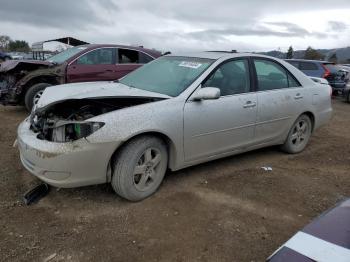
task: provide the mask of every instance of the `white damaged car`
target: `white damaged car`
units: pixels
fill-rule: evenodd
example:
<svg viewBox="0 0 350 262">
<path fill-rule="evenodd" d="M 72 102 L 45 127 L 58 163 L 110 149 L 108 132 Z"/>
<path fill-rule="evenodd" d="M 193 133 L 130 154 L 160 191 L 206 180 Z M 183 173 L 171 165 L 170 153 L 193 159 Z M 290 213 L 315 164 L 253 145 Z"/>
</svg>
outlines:
<svg viewBox="0 0 350 262">
<path fill-rule="evenodd" d="M 176 56 L 172 55 L 164 56 L 138 69 L 116 82 L 80 83 L 47 88 L 29 117 L 21 123 L 18 129 L 18 143 L 21 161 L 27 170 L 48 184 L 58 187 L 76 187 L 110 182 L 117 194 L 131 201 L 142 200 L 155 192 L 160 185 L 167 169 L 176 170 L 215 159 L 272 145 L 280 145 L 286 153 L 299 153 L 305 148 L 312 133 L 322 125 L 328 122 L 331 116 L 331 88 L 327 85 L 316 83 L 290 64 L 281 60 L 261 55 L 218 52 L 204 52 Z"/>
</svg>

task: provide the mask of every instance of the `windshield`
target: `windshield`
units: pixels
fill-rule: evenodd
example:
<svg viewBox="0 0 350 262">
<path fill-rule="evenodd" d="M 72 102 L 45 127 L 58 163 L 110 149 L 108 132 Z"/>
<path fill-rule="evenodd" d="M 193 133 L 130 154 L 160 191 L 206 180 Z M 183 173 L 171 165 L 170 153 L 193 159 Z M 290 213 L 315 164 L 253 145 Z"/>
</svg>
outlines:
<svg viewBox="0 0 350 262">
<path fill-rule="evenodd" d="M 157 59 L 150 63 L 145 65 L 121 79 L 119 82 L 128 86 L 148 91 L 155 92 L 172 96 L 177 96 L 182 92 L 200 76 L 210 65 L 215 60 L 201 58 L 181 57 L 170 57 L 165 56 Z"/>
<path fill-rule="evenodd" d="M 51 57 L 46 60 L 47 61 L 54 63 L 60 64 L 64 62 L 68 59 L 72 57 L 82 51 L 86 49 L 88 47 L 84 46 L 77 46 L 79 47 L 74 47 L 66 49 L 66 50 L 59 53 Z"/>
</svg>

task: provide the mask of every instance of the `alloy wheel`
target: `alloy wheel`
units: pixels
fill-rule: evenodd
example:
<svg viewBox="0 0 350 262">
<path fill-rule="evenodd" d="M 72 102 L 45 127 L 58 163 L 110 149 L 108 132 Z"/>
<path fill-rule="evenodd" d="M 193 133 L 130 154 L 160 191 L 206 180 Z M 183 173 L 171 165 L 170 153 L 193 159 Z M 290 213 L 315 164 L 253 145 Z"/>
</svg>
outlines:
<svg viewBox="0 0 350 262">
<path fill-rule="evenodd" d="M 145 191 L 151 187 L 153 183 L 158 180 L 156 178 L 160 175 L 158 168 L 161 161 L 161 154 L 159 150 L 155 148 L 147 148 L 141 156 L 136 165 L 134 169 L 133 177 L 133 181 L 136 188 L 140 191 Z"/>
<path fill-rule="evenodd" d="M 296 123 L 293 129 L 293 131 L 291 137 L 291 141 L 293 145 L 298 147 L 303 144 L 307 142 L 309 135 L 309 127 L 308 122 L 302 119 Z"/>
<path fill-rule="evenodd" d="M 39 91 L 34 95 L 33 100 L 33 105 L 36 105 L 41 97 L 44 91 L 45 90 L 41 90 Z"/>
</svg>

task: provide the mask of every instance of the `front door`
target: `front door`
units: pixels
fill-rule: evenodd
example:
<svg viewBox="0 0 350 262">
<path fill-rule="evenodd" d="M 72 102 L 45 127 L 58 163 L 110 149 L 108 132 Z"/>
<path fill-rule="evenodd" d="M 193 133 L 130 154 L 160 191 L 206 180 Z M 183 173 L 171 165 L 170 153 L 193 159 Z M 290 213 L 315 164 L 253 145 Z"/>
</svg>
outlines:
<svg viewBox="0 0 350 262">
<path fill-rule="evenodd" d="M 79 82 L 102 81 L 109 81 L 118 79 L 116 72 L 117 68 L 116 63 L 116 48 L 100 48 L 91 51 L 81 56 L 71 64 L 67 67 L 67 82 Z"/>
<path fill-rule="evenodd" d="M 184 138 L 185 162 L 194 161 L 229 152 L 249 145 L 254 138 L 254 132 L 257 110 L 257 98 L 255 93 L 251 91 L 248 59 L 237 59 L 222 63 L 202 84 L 202 87 L 216 87 L 220 89 L 221 93 L 221 97 L 215 100 L 189 101 L 185 104 L 184 111 Z"/>
</svg>

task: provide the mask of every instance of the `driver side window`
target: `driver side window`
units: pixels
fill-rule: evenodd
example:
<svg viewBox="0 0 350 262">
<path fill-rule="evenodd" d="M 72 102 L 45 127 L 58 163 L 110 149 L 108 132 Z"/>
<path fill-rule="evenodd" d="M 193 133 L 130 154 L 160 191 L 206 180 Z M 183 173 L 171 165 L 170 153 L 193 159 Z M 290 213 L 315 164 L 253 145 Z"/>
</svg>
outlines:
<svg viewBox="0 0 350 262">
<path fill-rule="evenodd" d="M 238 59 L 240 60 L 235 60 L 227 62 L 219 66 L 202 85 L 202 87 L 214 87 L 219 88 L 221 92 L 221 96 L 224 96 L 237 94 L 250 92 L 250 80 L 249 67 L 248 60 L 244 59 Z"/>
</svg>

